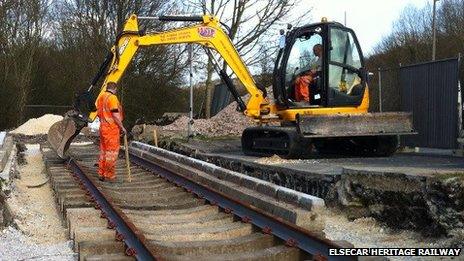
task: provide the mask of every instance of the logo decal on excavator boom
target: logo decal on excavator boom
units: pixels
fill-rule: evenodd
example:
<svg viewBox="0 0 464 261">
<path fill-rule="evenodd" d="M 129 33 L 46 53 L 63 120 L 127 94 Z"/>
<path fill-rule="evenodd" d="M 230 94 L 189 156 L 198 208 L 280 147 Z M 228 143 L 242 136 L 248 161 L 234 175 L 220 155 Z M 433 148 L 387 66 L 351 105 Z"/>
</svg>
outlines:
<svg viewBox="0 0 464 261">
<path fill-rule="evenodd" d="M 216 30 L 212 28 L 208 27 L 199 27 L 198 30 L 199 35 L 204 38 L 211 38 L 215 36 Z"/>
<path fill-rule="evenodd" d="M 125 50 L 129 42 L 130 38 L 131 37 L 127 37 L 119 49 L 119 56 L 123 55 L 122 54 Z"/>
</svg>

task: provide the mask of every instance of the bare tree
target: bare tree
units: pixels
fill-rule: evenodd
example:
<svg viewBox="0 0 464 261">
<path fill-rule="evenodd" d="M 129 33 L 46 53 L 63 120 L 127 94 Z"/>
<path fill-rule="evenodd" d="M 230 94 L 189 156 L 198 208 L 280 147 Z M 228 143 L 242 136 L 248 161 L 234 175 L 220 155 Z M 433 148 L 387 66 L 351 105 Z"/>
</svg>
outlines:
<svg viewBox="0 0 464 261">
<path fill-rule="evenodd" d="M 263 46 L 270 47 L 259 43 L 270 38 L 276 26 L 280 26 L 285 19 L 290 20 L 293 8 L 299 4 L 300 0 L 272 0 L 268 1 L 262 0 L 212 0 L 208 1 L 202 0 L 192 0 L 187 2 L 192 9 L 217 16 L 223 22 L 230 28 L 228 35 L 243 58 L 248 66 L 259 66 L 264 53 Z M 206 68 L 206 108 L 205 114 L 208 119 L 210 116 L 210 109 L 212 90 L 212 77 L 214 69 L 208 57 Z M 291 21 L 298 21 L 303 20 L 309 16 L 310 8 L 303 16 L 295 17 Z M 222 68 L 227 69 L 224 63 Z"/>
<path fill-rule="evenodd" d="M 370 70 L 376 70 L 380 67 L 384 69 L 387 68 L 393 69 L 382 74 L 382 80 L 383 98 L 394 102 L 389 102 L 387 106 L 390 106 L 396 102 L 397 109 L 400 105 L 399 94 L 399 87 L 397 73 L 399 64 L 405 65 L 426 62 L 430 60 L 432 49 L 432 6 L 429 4 L 422 8 L 418 8 L 413 6 L 407 6 L 402 12 L 398 20 L 394 22 L 392 32 L 379 43 L 374 50 L 374 54 L 367 59 L 367 64 Z M 464 54 L 464 0 L 440 0 L 437 9 L 437 59 L 452 58 L 457 57 L 459 53 Z M 460 72 L 461 81 L 464 80 L 464 69 L 461 65 Z M 374 94 L 376 88 L 374 87 L 371 94 Z M 376 85 L 376 79 L 371 83 Z"/>
<path fill-rule="evenodd" d="M 46 15 L 48 6 L 46 0 L 18 1 L 10 1 L 6 0 L 0 2 L 0 49 L 0 53 L 3 57 L 4 79 L 10 88 L 14 88 L 16 95 L 14 108 L 17 112 L 16 123 L 20 123 L 24 120 L 25 112 L 25 106 L 29 98 L 29 93 L 32 91 L 31 80 L 34 68 L 37 64 L 37 51 L 40 47 L 45 25 Z"/>
</svg>

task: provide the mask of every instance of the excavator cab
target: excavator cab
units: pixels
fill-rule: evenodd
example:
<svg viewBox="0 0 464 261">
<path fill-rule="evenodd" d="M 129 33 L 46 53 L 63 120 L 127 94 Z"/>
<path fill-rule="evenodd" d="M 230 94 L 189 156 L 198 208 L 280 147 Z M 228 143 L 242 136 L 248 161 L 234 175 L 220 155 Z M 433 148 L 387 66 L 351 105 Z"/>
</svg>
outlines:
<svg viewBox="0 0 464 261">
<path fill-rule="evenodd" d="M 369 156 L 389 156 L 398 149 L 398 135 L 415 134 L 412 124 L 412 114 L 403 112 L 369 113 L 368 73 L 365 67 L 362 51 L 354 31 L 336 22 L 327 22 L 324 18 L 321 22 L 292 29 L 287 32 L 281 31 L 280 47 L 274 67 L 273 92 L 281 126 L 262 126 L 246 128 L 242 135 L 242 149 L 246 155 L 266 156 L 275 154 L 288 158 L 298 158 L 313 155 L 313 152 Z"/>
<path fill-rule="evenodd" d="M 336 22 L 323 22 L 301 27 L 288 32 L 285 38 L 285 46 L 280 49 L 275 67 L 274 80 L 274 86 L 275 100 L 280 106 L 289 108 L 341 107 L 356 107 L 361 105 L 367 84 L 367 76 L 364 66 L 363 55 L 355 34 L 352 30 Z M 308 86 L 309 99 L 302 101 L 296 97 L 298 79 L 306 74 L 312 76 Z"/>
</svg>

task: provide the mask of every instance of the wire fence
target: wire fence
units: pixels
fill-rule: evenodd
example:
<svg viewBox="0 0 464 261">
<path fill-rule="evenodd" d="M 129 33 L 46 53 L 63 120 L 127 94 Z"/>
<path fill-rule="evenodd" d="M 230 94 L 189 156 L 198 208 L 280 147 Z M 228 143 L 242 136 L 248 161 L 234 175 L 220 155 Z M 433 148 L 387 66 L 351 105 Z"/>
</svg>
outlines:
<svg viewBox="0 0 464 261">
<path fill-rule="evenodd" d="M 400 64 L 398 67 L 392 68 L 377 68 L 377 70 L 371 72 L 372 74 L 369 81 L 370 107 L 370 111 L 375 112 L 401 111 L 401 88 L 399 75 L 400 69 Z"/>
</svg>

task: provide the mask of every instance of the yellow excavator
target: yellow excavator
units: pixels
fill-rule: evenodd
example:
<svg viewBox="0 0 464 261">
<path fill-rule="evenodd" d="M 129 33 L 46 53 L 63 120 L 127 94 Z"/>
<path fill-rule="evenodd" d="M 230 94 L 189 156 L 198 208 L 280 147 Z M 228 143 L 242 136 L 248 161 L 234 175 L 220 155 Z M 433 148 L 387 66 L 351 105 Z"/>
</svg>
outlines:
<svg viewBox="0 0 464 261">
<path fill-rule="evenodd" d="M 369 113 L 368 73 L 364 65 L 363 55 L 355 33 L 350 29 L 337 22 L 329 22 L 325 19 L 318 23 L 282 30 L 273 76 L 273 99 L 267 96 L 266 89 L 258 86 L 227 34 L 228 27 L 213 16 L 175 16 L 141 17 L 132 14 L 125 23 L 123 31 L 118 35 L 114 44 L 87 91 L 81 96 L 87 99 L 77 99 L 74 110 L 69 111 L 63 120 L 53 125 L 48 132 L 48 141 L 60 157 L 64 158 L 71 142 L 81 129 L 96 118 L 95 99 L 91 98 L 90 92 L 101 77 L 105 76 L 99 95 L 105 92 L 107 82 L 118 82 L 134 57 L 138 49 L 156 45 L 191 43 L 202 45 L 212 59 L 214 67 L 238 104 L 238 109 L 256 122 L 257 126 L 245 129 L 241 138 L 243 152 L 248 155 L 271 155 L 275 154 L 288 158 L 297 158 L 302 157 L 313 151 L 383 156 L 387 156 L 395 152 L 398 146 L 398 136 L 414 133 L 411 114 L 402 112 Z M 161 32 L 147 32 L 139 28 L 139 20 L 148 19 L 166 22 L 187 22 L 186 26 Z M 249 95 L 247 103 L 243 101 L 228 74 L 219 65 L 212 51 L 218 53 L 230 69 L 245 87 Z M 295 89 L 296 81 L 311 70 L 312 77 L 308 83 L 305 100 L 298 99 Z M 86 113 L 80 108 L 82 100 L 90 101 L 91 109 Z"/>
</svg>

